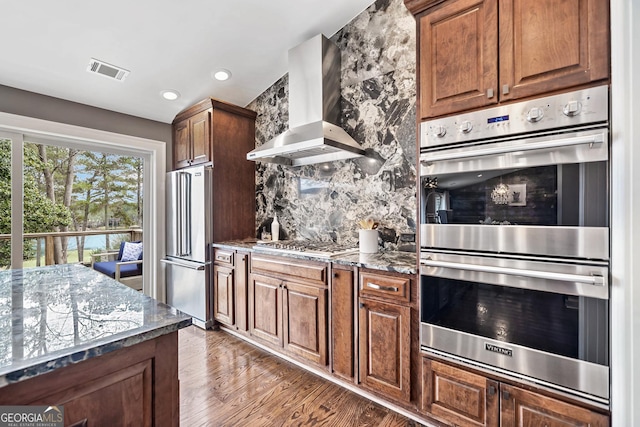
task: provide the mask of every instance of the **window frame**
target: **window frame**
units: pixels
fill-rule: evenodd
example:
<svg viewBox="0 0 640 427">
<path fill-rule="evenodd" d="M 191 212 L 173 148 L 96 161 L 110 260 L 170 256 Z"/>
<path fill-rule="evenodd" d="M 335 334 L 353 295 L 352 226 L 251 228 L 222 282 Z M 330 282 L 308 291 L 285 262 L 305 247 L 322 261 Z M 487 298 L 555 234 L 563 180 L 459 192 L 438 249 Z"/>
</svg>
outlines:
<svg viewBox="0 0 640 427">
<path fill-rule="evenodd" d="M 144 163 L 143 180 L 143 205 L 144 219 L 142 228 L 145 244 L 145 250 L 143 268 L 143 292 L 148 295 L 162 302 L 166 301 L 166 292 L 164 272 L 159 261 L 165 252 L 165 187 L 166 165 L 166 142 L 39 119 L 0 112 L 0 138 L 10 139 L 12 143 L 12 221 L 11 235 L 12 265 L 22 265 L 23 215 L 23 141 L 53 145 L 90 151 L 101 151 L 119 155 L 141 157 Z"/>
</svg>

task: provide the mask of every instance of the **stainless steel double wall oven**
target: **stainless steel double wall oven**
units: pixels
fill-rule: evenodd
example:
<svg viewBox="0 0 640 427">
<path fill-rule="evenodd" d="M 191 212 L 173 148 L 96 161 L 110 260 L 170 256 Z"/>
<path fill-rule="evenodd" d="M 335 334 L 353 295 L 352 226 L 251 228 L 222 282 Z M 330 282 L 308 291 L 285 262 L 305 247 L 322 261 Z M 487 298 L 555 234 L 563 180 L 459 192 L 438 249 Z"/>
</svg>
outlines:
<svg viewBox="0 0 640 427">
<path fill-rule="evenodd" d="M 421 123 L 420 165 L 421 193 L 420 257 L 421 291 L 421 342 L 423 350 L 502 372 L 606 404 L 609 398 L 609 101 L 607 85 Z"/>
</svg>

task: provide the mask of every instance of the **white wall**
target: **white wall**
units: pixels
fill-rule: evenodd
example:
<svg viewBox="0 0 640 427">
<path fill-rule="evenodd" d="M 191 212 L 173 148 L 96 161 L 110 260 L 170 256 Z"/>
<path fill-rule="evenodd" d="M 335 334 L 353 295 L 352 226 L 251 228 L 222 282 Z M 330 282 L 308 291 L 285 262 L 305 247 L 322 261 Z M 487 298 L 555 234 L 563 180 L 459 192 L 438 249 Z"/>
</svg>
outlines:
<svg viewBox="0 0 640 427">
<path fill-rule="evenodd" d="M 612 425 L 620 427 L 640 426 L 640 292 L 636 277 L 640 277 L 640 226 L 637 222 L 640 217 L 640 134 L 640 33 L 640 0 L 616 0 L 611 2 L 612 90 L 612 209 L 611 226 L 612 236 L 611 353 L 612 393 L 611 399 Z"/>
</svg>

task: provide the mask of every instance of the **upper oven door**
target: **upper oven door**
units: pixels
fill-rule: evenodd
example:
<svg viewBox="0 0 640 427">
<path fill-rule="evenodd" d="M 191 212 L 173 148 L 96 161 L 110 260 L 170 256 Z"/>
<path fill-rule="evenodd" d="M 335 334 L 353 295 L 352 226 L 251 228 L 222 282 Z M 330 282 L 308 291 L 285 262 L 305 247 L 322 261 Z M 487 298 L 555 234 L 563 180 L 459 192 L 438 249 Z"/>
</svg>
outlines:
<svg viewBox="0 0 640 427">
<path fill-rule="evenodd" d="M 609 133 L 605 127 L 564 133 L 556 132 L 542 136 L 479 144 L 421 153 L 420 159 L 421 191 L 421 247 L 486 251 L 491 252 L 605 260 L 609 258 L 608 228 L 609 224 Z"/>
</svg>

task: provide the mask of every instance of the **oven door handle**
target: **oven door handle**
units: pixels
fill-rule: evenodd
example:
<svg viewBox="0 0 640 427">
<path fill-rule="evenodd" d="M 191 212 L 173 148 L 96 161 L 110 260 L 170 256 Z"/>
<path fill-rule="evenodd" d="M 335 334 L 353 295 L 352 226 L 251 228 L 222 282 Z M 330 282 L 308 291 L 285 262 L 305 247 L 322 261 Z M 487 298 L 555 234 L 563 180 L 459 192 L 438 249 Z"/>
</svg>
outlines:
<svg viewBox="0 0 640 427">
<path fill-rule="evenodd" d="M 494 147 L 470 150 L 454 153 L 432 154 L 425 153 L 420 156 L 420 162 L 427 165 L 438 161 L 453 160 L 495 155 L 517 152 L 544 149 L 549 149 L 569 146 L 602 143 L 605 141 L 607 133 L 604 132 L 596 134 L 566 138 L 556 139 L 506 147 Z"/>
<path fill-rule="evenodd" d="M 426 266 L 447 268 L 507 275 L 561 281 L 566 282 L 583 283 L 596 286 L 606 286 L 606 278 L 600 275 L 578 275 L 574 274 L 532 270 L 504 267 L 476 265 L 443 261 L 438 261 L 427 259 L 421 259 L 420 263 Z"/>
</svg>

